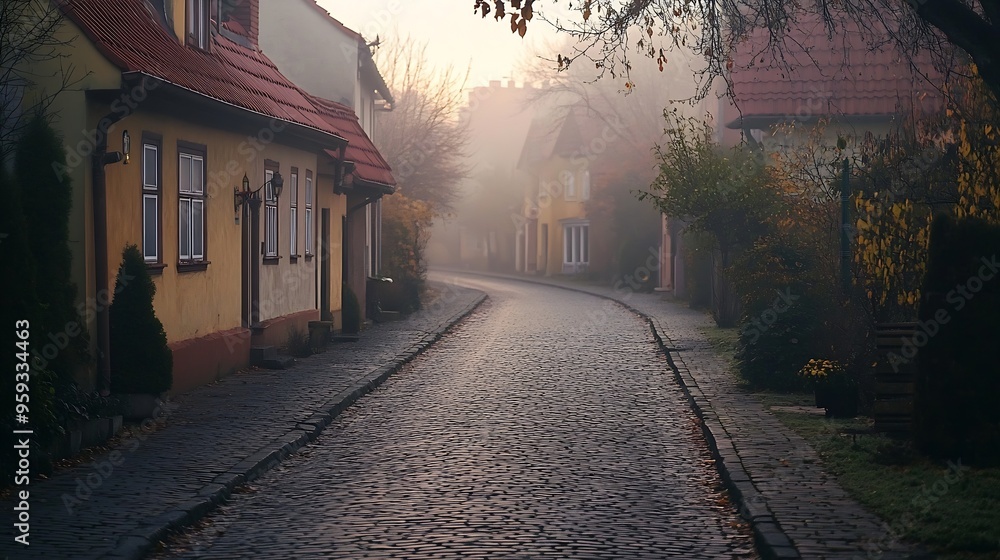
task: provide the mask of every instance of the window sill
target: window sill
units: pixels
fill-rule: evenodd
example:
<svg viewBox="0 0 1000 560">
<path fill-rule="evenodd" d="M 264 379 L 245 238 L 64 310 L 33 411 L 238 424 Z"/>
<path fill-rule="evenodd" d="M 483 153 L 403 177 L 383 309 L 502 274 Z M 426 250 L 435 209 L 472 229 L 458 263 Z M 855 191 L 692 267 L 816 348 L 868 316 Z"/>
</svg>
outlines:
<svg viewBox="0 0 1000 560">
<path fill-rule="evenodd" d="M 178 273 L 206 271 L 210 261 L 203 261 L 199 262 L 186 262 L 178 263 L 177 267 Z"/>
<path fill-rule="evenodd" d="M 314 255 L 310 253 L 307 253 L 305 256 L 305 260 L 308 262 L 313 260 Z"/>
<path fill-rule="evenodd" d="M 148 273 L 152 276 L 157 276 L 161 275 L 163 271 L 167 266 L 166 264 L 162 263 L 157 263 L 147 262 L 146 266 Z"/>
<path fill-rule="evenodd" d="M 263 265 L 276 265 L 280 263 L 281 256 L 267 256 L 263 258 Z"/>
<path fill-rule="evenodd" d="M 289 257 L 290 263 L 297 263 L 299 258 L 302 256 L 300 255 L 290 255 Z"/>
</svg>

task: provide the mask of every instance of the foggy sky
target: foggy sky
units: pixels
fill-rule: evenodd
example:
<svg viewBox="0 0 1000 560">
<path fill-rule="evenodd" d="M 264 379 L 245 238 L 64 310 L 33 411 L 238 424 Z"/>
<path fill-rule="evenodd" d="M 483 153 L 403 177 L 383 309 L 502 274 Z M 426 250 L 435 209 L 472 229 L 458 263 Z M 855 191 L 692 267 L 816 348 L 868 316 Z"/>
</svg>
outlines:
<svg viewBox="0 0 1000 560">
<path fill-rule="evenodd" d="M 384 40 L 396 33 L 429 42 L 428 57 L 433 65 L 440 68 L 452 64 L 463 72 L 472 61 L 468 87 L 487 85 L 490 80 L 508 80 L 521 60 L 540 47 L 553 40 L 556 34 L 548 25 L 536 19 L 524 39 L 510 32 L 509 25 L 493 21 L 491 14 L 485 21 L 472 12 L 472 0 L 318 0 L 319 4 L 333 16 L 371 41 L 378 35 Z M 524 77 L 514 74 L 513 78 L 520 83 Z"/>
</svg>

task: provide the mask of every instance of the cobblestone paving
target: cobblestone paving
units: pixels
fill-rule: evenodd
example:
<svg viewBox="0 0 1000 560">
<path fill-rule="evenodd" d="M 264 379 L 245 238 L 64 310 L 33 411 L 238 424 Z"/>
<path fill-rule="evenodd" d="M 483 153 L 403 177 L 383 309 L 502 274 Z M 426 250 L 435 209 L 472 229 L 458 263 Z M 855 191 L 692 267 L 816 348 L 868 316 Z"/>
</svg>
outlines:
<svg viewBox="0 0 1000 560">
<path fill-rule="evenodd" d="M 693 559 L 756 558 L 749 531 L 727 499 L 696 418 L 643 320 L 621 308 L 594 322 L 586 313 L 601 300 L 563 290 L 504 281 L 476 280 L 491 296 L 487 304 L 381 387 L 346 411 L 312 444 L 232 498 L 196 530 L 177 537 L 159 558 L 232 558 L 281 557 L 447 559 L 456 558 Z"/>
<path fill-rule="evenodd" d="M 363 333 L 358 343 L 334 345 L 324 353 L 301 359 L 293 368 L 282 371 L 259 370 L 230 376 L 218 383 L 175 398 L 165 419 L 165 429 L 121 443 L 117 464 L 111 464 L 108 455 L 30 485 L 31 546 L 26 549 L 13 543 L 10 524 L 5 528 L 0 555 L 9 558 L 77 559 L 105 557 L 131 535 L 146 534 L 158 516 L 195 508 L 199 494 L 258 453 L 275 451 L 274 442 L 301 427 L 301 423 L 379 368 L 388 367 L 406 357 L 481 296 L 480 292 L 452 286 L 440 286 L 440 297 L 429 304 L 427 309 L 403 321 L 384 324 Z M 0 506 L 9 513 L 15 504 L 6 499 Z"/>
<path fill-rule="evenodd" d="M 683 378 L 690 379 L 694 395 L 709 418 L 718 422 L 723 433 L 714 435 L 731 470 L 745 470 L 756 493 L 749 496 L 745 509 L 751 515 L 770 513 L 804 559 L 895 559 L 927 556 L 898 541 L 885 523 L 848 496 L 833 475 L 824 470 L 820 458 L 807 441 L 785 426 L 754 397 L 740 390 L 728 370 L 729 365 L 711 346 L 701 332 L 715 325 L 710 317 L 681 303 L 668 302 L 660 293 L 645 294 L 575 283 L 544 280 L 541 281 L 613 298 L 650 317 L 667 346 L 678 349 L 670 353 Z M 595 317 L 615 312 L 619 305 L 606 301 L 589 313 Z M 440 278 L 475 280 L 476 276 L 441 273 Z"/>
</svg>

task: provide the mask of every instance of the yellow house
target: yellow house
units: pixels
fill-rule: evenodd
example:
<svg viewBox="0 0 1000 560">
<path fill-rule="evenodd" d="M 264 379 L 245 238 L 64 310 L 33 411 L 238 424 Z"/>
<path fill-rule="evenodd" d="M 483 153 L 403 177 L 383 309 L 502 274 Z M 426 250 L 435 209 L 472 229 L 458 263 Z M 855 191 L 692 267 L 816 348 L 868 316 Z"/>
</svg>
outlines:
<svg viewBox="0 0 1000 560">
<path fill-rule="evenodd" d="M 591 195 L 591 155 L 582 139 L 585 114 L 580 108 L 575 107 L 563 112 L 544 115 L 532 121 L 518 167 L 529 174 L 531 178 L 526 186 L 521 223 L 517 225 L 516 260 L 518 271 L 549 276 L 559 274 L 578 274 L 588 272 L 591 260 L 590 225 L 585 206 Z"/>
<path fill-rule="evenodd" d="M 127 243 L 139 245 L 158 289 L 154 304 L 174 353 L 174 392 L 214 380 L 249 364 L 251 346 L 283 346 L 293 328 L 306 334 L 309 322 L 330 314 L 340 298 L 342 246 L 337 219 L 349 212 L 348 196 L 333 192 L 342 186 L 347 169 L 347 139 L 328 116 L 329 111 L 284 77 L 257 47 L 258 8 L 256 0 L 229 5 L 201 0 L 75 0 L 63 9 L 68 20 L 57 32 L 66 45 L 65 57 L 50 64 L 70 62 L 82 78 L 73 88 L 60 93 L 53 104 L 54 124 L 65 138 L 75 195 L 70 225 L 75 280 L 87 311 L 84 315 L 98 361 L 96 373 L 78 380 L 85 387 L 108 388 L 110 377 L 107 311 L 122 250 Z M 53 68 L 40 68 L 38 75 L 57 75 Z M 39 92 L 54 85 L 41 82 Z"/>
</svg>

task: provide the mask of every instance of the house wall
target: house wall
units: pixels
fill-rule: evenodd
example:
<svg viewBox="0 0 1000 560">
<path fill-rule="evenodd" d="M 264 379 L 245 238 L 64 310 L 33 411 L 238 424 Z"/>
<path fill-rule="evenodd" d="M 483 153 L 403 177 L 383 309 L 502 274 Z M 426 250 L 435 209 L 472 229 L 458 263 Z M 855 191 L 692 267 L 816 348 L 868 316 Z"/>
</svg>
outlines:
<svg viewBox="0 0 1000 560">
<path fill-rule="evenodd" d="M 271 143 L 261 155 L 249 163 L 252 189 L 265 183 L 264 158 L 279 163 L 278 169 L 284 180 L 284 190 L 278 200 L 278 263 L 268 264 L 267 258 L 261 269 L 261 297 L 260 320 L 266 321 L 305 310 L 317 310 L 316 254 L 318 254 L 319 214 L 315 201 L 317 162 L 316 154 Z M 290 196 L 288 191 L 291 166 L 298 169 L 299 196 L 298 203 L 298 259 L 290 257 Z M 310 248 L 305 246 L 305 192 L 306 176 L 310 171 L 313 175 L 313 243 Z M 264 239 L 264 215 L 262 204 L 261 218 L 261 239 Z"/>
<path fill-rule="evenodd" d="M 284 75 L 311 94 L 339 102 L 357 109 L 356 103 L 359 99 L 358 68 L 358 41 L 357 36 L 342 30 L 311 6 L 312 0 L 260 0 L 260 15 L 259 44 L 262 50 L 278 67 Z"/>
<path fill-rule="evenodd" d="M 329 285 L 330 301 L 330 310 L 335 329 L 339 330 L 343 327 L 342 316 L 342 296 L 343 272 L 342 253 L 344 249 L 343 238 L 343 218 L 346 212 L 347 196 L 334 194 L 334 179 L 333 175 L 321 174 L 317 184 L 318 207 L 330 209 L 330 281 Z M 317 225 L 321 224 L 321 214 Z"/>
<path fill-rule="evenodd" d="M 366 306 L 366 289 L 367 273 L 365 269 L 366 246 L 364 242 L 367 231 L 366 214 L 366 207 L 354 208 L 366 201 L 364 196 L 348 195 L 346 207 L 348 212 L 348 234 L 347 249 L 348 269 L 346 275 L 346 282 L 354 292 L 358 299 L 361 310 L 362 320 L 367 319 Z"/>
<path fill-rule="evenodd" d="M 533 201 L 538 206 L 538 234 L 536 239 L 537 249 L 536 267 L 539 272 L 549 276 L 562 273 L 564 238 L 562 220 L 586 218 L 586 211 L 581 189 L 582 184 L 581 177 L 582 169 L 572 164 L 568 158 L 556 157 L 543 163 L 539 168 L 536 181 L 538 192 Z M 573 173 L 576 189 L 576 196 L 567 200 L 564 179 L 566 172 Z M 547 248 L 543 233 L 543 225 L 547 225 L 548 233 Z M 590 231 L 591 239 L 596 232 Z"/>
</svg>

